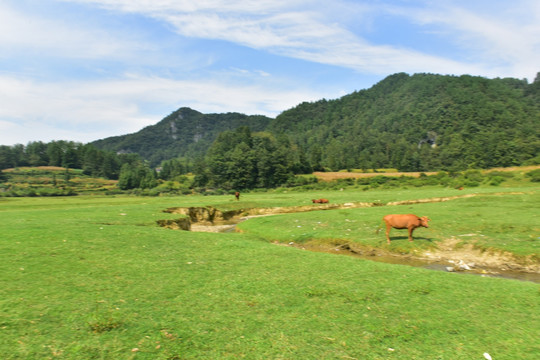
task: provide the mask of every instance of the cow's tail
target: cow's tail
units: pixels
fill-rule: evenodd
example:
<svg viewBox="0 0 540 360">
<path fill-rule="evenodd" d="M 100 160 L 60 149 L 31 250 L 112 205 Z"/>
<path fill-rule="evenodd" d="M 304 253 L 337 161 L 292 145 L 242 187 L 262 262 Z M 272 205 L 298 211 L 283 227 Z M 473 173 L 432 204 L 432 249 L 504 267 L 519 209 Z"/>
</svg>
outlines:
<svg viewBox="0 0 540 360">
<path fill-rule="evenodd" d="M 376 231 L 377 236 L 378 235 L 381 229 L 385 227 L 385 222 L 386 221 L 382 220 L 379 226 Z"/>
</svg>

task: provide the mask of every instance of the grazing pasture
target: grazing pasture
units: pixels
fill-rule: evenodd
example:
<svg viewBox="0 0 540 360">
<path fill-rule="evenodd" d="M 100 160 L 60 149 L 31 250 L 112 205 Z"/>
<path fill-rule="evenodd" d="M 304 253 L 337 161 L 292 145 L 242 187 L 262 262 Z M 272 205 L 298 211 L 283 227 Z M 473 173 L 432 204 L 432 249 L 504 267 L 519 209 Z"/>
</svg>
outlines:
<svg viewBox="0 0 540 360">
<path fill-rule="evenodd" d="M 388 206 L 388 202 L 454 196 L 458 190 L 434 188 L 406 190 L 243 193 L 239 202 L 233 196 L 129 197 L 0 198 L 0 354 L 3 359 L 409 359 L 482 359 L 485 352 L 495 359 L 535 359 L 540 351 L 537 335 L 540 331 L 540 300 L 538 283 L 447 273 L 382 263 L 276 245 L 271 242 L 349 241 L 399 252 L 412 252 L 434 248 L 445 239 L 454 237 L 479 247 L 500 249 L 538 260 L 538 188 L 530 187 L 501 189 L 481 188 L 459 190 L 459 195 L 475 194 L 471 197 L 442 202 Z M 254 218 L 237 225 L 244 233 L 199 233 L 160 228 L 155 221 L 179 216 L 162 212 L 168 207 L 211 206 L 223 209 L 309 205 L 312 198 L 328 198 L 330 203 L 369 202 L 381 205 L 367 208 L 343 208 Z M 407 242 L 407 234 L 394 230 L 390 246 L 383 233 L 375 235 L 383 214 L 399 212 L 425 214 L 431 218 L 430 229 L 416 229 L 414 243 Z"/>
</svg>

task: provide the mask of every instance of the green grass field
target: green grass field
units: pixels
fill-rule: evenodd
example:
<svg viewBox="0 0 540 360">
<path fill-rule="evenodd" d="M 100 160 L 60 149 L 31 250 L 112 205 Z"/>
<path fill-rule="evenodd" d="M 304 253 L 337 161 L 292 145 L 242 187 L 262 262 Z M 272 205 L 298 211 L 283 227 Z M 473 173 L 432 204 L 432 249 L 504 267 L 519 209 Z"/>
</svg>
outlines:
<svg viewBox="0 0 540 360">
<path fill-rule="evenodd" d="M 390 248 L 399 251 L 433 246 L 445 237 L 469 234 L 463 241 L 476 241 L 478 246 L 504 249 L 522 256 L 538 255 L 538 188 L 531 185 L 517 188 L 482 187 L 462 190 L 435 188 L 395 190 L 248 193 L 237 203 L 232 196 L 136 197 L 110 197 L 0 198 L 0 232 L 0 358 L 5 359 L 424 359 L 482 359 L 485 351 L 495 359 L 537 359 L 540 352 L 540 288 L 536 283 L 439 272 L 399 265 L 394 265 L 273 245 L 271 240 L 303 242 L 310 239 L 345 239 L 385 247 L 384 234 L 374 234 L 384 212 L 412 212 L 432 217 L 431 229 L 418 229 L 411 245 L 402 233 L 393 233 Z M 224 209 L 308 205 L 312 198 L 325 197 L 336 203 L 398 201 L 467 194 L 484 194 L 446 202 L 297 213 L 252 219 L 239 225 L 245 233 L 200 233 L 162 229 L 155 221 L 179 216 L 161 212 L 168 207 L 209 205 Z"/>
</svg>

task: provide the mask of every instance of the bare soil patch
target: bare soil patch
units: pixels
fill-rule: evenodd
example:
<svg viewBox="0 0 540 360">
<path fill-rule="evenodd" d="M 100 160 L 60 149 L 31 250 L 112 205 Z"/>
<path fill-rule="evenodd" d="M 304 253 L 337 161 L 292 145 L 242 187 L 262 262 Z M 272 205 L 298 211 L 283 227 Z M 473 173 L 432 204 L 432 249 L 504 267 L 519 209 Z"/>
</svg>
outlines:
<svg viewBox="0 0 540 360">
<path fill-rule="evenodd" d="M 63 167 L 51 166 L 38 166 L 36 167 L 26 167 L 10 168 L 2 170 L 3 171 L 8 172 L 12 172 L 18 169 L 19 170 L 35 170 L 56 171 L 64 171 L 67 169 Z"/>
<path fill-rule="evenodd" d="M 294 247 L 305 250 L 352 256 L 375 261 L 419 267 L 434 268 L 451 272 L 465 272 L 489 275 L 499 275 L 512 274 L 514 278 L 523 278 L 533 281 L 540 282 L 540 263 L 531 258 L 519 258 L 508 252 L 488 250 L 484 251 L 477 249 L 472 245 L 460 246 L 460 239 L 452 238 L 441 242 L 437 249 L 428 251 L 405 254 L 394 253 L 381 248 L 375 248 L 356 243 L 323 243 L 315 241 L 302 244 L 291 243 L 274 243 L 278 245 Z M 438 267 L 429 267 L 435 263 Z"/>
<path fill-rule="evenodd" d="M 378 176 L 400 177 L 401 176 L 418 177 L 422 174 L 429 175 L 434 175 L 438 172 L 379 172 L 367 173 L 345 172 L 314 172 L 313 175 L 323 181 L 331 181 L 340 179 L 353 178 L 366 178 Z M 487 169 L 481 171 L 486 173 L 494 171 L 502 171 L 506 172 L 517 171 L 529 171 L 539 169 L 540 165 L 533 165 L 531 166 L 515 167 L 497 168 Z"/>
<path fill-rule="evenodd" d="M 312 174 L 322 181 L 331 181 L 340 179 L 353 178 L 367 178 L 379 176 L 384 176 L 397 177 L 401 176 L 418 177 L 420 176 L 421 172 L 395 172 L 373 173 L 365 173 L 343 172 L 315 172 Z M 436 172 L 423 172 L 427 175 L 432 175 L 436 174 Z"/>
<path fill-rule="evenodd" d="M 478 267 L 497 270 L 506 271 L 510 270 L 540 273 L 540 264 L 531 257 L 520 258 L 509 252 L 490 250 L 483 250 L 475 248 L 473 244 L 469 244 L 461 245 L 461 240 L 455 237 L 452 237 L 441 242 L 436 250 L 424 252 L 422 256 L 428 259 L 440 261 L 446 261 L 452 263 L 459 269 L 460 264 L 464 264 L 473 269 Z"/>
</svg>

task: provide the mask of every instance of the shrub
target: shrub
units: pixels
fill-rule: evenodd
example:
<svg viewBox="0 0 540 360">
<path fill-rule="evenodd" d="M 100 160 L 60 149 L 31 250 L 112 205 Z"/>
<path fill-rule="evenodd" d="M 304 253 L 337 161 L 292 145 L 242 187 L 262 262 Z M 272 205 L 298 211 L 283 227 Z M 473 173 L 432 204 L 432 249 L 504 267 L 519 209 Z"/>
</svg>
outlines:
<svg viewBox="0 0 540 360">
<path fill-rule="evenodd" d="M 478 183 L 482 182 L 483 178 L 483 177 L 482 173 L 478 170 L 468 170 L 464 172 L 463 175 L 465 178 L 466 179 L 472 183 Z M 479 185 L 474 185 L 477 186 Z"/>
<path fill-rule="evenodd" d="M 536 169 L 526 173 L 525 176 L 530 178 L 530 181 L 535 182 L 540 182 L 540 169 Z"/>
<path fill-rule="evenodd" d="M 514 173 L 507 171 L 506 172 L 502 171 L 492 171 L 486 174 L 490 178 L 497 177 L 501 177 L 504 179 L 509 179 L 514 177 L 515 175 Z"/>
<path fill-rule="evenodd" d="M 501 183 L 505 181 L 505 179 L 503 177 L 499 176 L 494 176 L 493 178 L 492 176 L 489 182 L 489 185 L 496 186 L 500 185 Z"/>
</svg>

